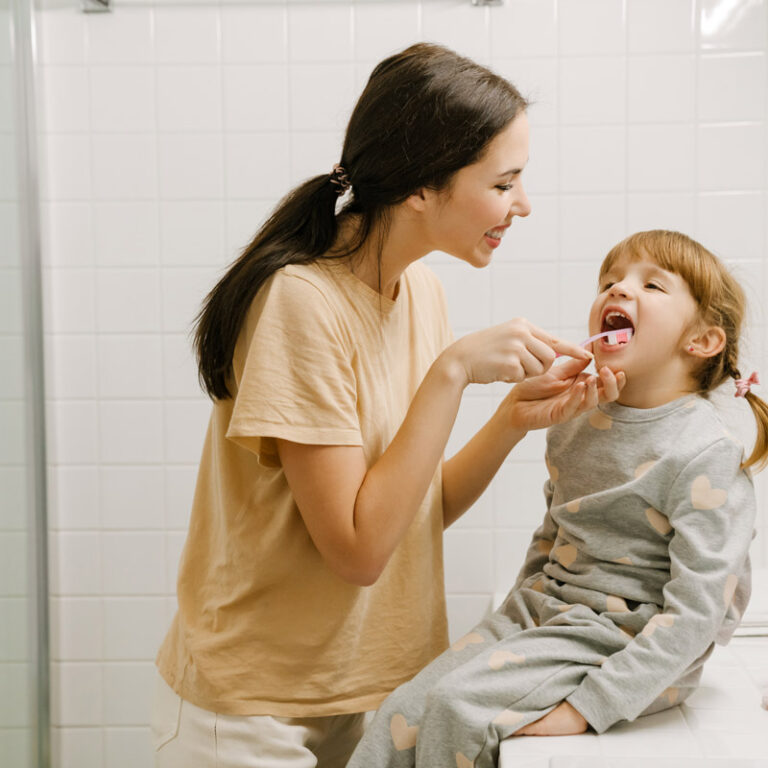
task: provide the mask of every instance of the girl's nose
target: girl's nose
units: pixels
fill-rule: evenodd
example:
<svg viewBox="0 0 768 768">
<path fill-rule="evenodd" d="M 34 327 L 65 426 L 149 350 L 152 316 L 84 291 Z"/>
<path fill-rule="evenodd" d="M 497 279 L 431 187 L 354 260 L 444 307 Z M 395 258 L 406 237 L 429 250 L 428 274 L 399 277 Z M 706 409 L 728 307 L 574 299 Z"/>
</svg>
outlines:
<svg viewBox="0 0 768 768">
<path fill-rule="evenodd" d="M 618 296 L 622 297 L 627 298 L 631 295 L 631 291 L 629 286 L 626 281 L 616 281 L 611 287 L 609 291 L 609 295 L 614 296 Z"/>
</svg>

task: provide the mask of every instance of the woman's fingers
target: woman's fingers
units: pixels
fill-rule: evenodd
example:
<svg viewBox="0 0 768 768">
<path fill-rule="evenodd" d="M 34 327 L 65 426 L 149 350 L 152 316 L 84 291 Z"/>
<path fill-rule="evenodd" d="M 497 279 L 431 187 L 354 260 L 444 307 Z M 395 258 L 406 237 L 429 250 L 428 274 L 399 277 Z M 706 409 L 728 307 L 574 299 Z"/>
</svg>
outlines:
<svg viewBox="0 0 768 768">
<path fill-rule="evenodd" d="M 532 327 L 522 340 L 528 353 L 534 357 L 540 367 L 539 372 L 528 375 L 538 375 L 549 369 L 555 361 L 556 356 L 552 348 L 546 341 L 539 338 L 535 333 L 536 329 Z"/>
<path fill-rule="evenodd" d="M 575 377 L 587 367 L 591 361 L 590 359 L 580 359 L 568 358 L 563 362 L 551 368 L 550 371 L 552 375 L 559 379 L 569 379 Z"/>
<path fill-rule="evenodd" d="M 542 342 L 537 342 L 528 346 L 524 347 L 518 354 L 519 363 L 523 370 L 525 379 L 543 374 L 551 365 L 551 362 L 547 361 L 547 354 L 548 348 Z"/>
<path fill-rule="evenodd" d="M 569 397 L 564 406 L 562 411 L 563 421 L 567 421 L 577 415 L 582 405 L 588 384 L 582 381 L 574 383 Z"/>
<path fill-rule="evenodd" d="M 577 345 L 558 339 L 522 318 L 515 318 L 492 328 L 481 331 L 459 340 L 453 348 L 458 355 L 470 383 L 487 383 L 494 381 L 519 382 L 542 374 L 551 370 L 555 381 L 571 380 L 585 369 L 593 358 L 592 353 Z M 553 363 L 558 354 L 570 357 L 552 370 Z"/>
<path fill-rule="evenodd" d="M 591 360 L 593 357 L 592 353 L 577 344 L 561 340 L 542 330 L 535 326 L 531 326 L 531 333 L 537 338 L 543 341 L 555 352 L 560 355 L 564 355 L 579 360 Z"/>
</svg>

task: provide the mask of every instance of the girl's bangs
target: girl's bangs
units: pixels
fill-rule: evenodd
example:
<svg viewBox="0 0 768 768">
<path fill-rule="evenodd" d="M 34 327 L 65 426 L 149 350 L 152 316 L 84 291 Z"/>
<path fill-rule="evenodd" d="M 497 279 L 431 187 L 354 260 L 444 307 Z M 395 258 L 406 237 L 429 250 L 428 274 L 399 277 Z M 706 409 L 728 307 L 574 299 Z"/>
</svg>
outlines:
<svg viewBox="0 0 768 768">
<path fill-rule="evenodd" d="M 700 306 L 707 306 L 710 302 L 718 274 L 721 270 L 719 262 L 711 253 L 687 236 L 677 232 L 661 230 L 651 230 L 633 234 L 613 247 L 605 257 L 600 270 L 600 281 L 619 259 L 634 261 L 646 259 L 655 262 L 660 268 L 680 276 L 688 285 L 694 298 Z"/>
</svg>

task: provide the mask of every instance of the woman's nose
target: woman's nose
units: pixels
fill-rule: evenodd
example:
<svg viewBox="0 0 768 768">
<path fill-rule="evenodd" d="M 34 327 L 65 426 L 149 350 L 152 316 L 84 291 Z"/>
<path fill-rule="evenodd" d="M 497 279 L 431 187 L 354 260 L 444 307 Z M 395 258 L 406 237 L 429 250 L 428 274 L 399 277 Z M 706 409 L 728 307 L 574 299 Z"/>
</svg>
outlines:
<svg viewBox="0 0 768 768">
<path fill-rule="evenodd" d="M 529 215 L 531 211 L 531 205 L 522 183 L 518 181 L 516 188 L 517 194 L 510 209 L 510 214 L 518 216 L 525 217 Z"/>
</svg>

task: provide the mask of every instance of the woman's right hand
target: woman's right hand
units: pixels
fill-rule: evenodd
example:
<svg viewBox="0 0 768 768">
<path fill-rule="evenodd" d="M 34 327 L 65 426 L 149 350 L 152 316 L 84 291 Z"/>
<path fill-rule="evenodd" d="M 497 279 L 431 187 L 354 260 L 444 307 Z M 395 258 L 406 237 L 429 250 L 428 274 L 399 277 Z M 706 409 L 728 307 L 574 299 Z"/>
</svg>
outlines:
<svg viewBox="0 0 768 768">
<path fill-rule="evenodd" d="M 576 359 L 591 360 L 592 354 L 578 345 L 560 340 L 532 324 L 524 318 L 515 318 L 504 323 L 465 336 L 455 342 L 444 351 L 443 355 L 463 372 L 465 384 L 476 383 L 484 384 L 494 382 L 518 383 L 528 378 L 545 373 L 552 365 L 558 354 L 570 356 Z"/>
</svg>

